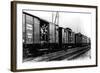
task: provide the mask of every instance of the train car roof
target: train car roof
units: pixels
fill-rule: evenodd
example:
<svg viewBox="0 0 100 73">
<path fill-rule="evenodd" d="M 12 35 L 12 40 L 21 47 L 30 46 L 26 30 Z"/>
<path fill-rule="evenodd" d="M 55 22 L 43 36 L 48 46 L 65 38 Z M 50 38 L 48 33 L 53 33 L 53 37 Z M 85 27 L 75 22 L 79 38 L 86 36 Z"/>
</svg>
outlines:
<svg viewBox="0 0 100 73">
<path fill-rule="evenodd" d="M 74 35 L 83 36 L 83 34 L 79 32 L 80 33 L 77 33 Z"/>
<path fill-rule="evenodd" d="M 66 30 L 71 31 L 73 30 L 70 28 L 66 28 Z"/>
<path fill-rule="evenodd" d="M 25 14 L 29 15 L 33 17 L 35 17 L 44 22 L 48 23 L 50 22 L 46 20 L 39 17 L 26 12 L 22 12 Z"/>
<path fill-rule="evenodd" d="M 58 28 L 65 29 L 67 28 L 61 27 L 60 27 Z"/>
</svg>

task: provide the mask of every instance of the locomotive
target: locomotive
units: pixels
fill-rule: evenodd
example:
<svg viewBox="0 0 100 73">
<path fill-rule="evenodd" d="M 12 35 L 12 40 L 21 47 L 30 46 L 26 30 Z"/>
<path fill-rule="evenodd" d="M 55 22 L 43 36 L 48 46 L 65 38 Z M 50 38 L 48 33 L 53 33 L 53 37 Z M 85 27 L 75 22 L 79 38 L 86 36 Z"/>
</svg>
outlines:
<svg viewBox="0 0 100 73">
<path fill-rule="evenodd" d="M 83 43 L 85 47 L 85 45 L 90 44 L 90 38 L 87 37 L 80 33 L 76 33 L 74 32 L 69 28 L 58 27 L 60 26 L 58 25 L 43 19 L 34 15 L 24 12 L 23 13 L 23 22 L 22 20 L 23 28 L 23 58 L 30 56 L 34 56 L 34 57 L 44 54 L 53 52 L 57 51 L 70 49 L 74 47 L 76 47 L 83 46 Z"/>
</svg>

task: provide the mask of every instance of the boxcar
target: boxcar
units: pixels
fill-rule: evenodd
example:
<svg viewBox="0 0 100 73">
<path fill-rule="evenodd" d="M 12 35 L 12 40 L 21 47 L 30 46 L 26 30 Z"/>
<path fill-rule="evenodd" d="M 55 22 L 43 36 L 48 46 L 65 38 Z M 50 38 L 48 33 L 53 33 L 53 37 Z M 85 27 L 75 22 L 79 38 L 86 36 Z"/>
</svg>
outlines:
<svg viewBox="0 0 100 73">
<path fill-rule="evenodd" d="M 82 40 L 81 35 L 81 33 L 76 33 L 75 36 L 75 42 L 76 46 L 80 46 Z"/>
<path fill-rule="evenodd" d="M 82 45 L 85 46 L 90 45 L 90 38 L 84 35 L 82 37 Z"/>
<path fill-rule="evenodd" d="M 75 32 L 72 31 L 71 34 L 71 43 L 70 41 L 71 47 L 75 47 Z"/>
<path fill-rule="evenodd" d="M 58 36 L 59 34 L 58 30 L 59 26 L 55 24 L 50 22 L 49 25 L 49 50 L 56 51 L 58 50 L 59 40 L 58 42 L 59 38 Z"/>
<path fill-rule="evenodd" d="M 66 48 L 67 38 L 67 34 L 65 28 L 61 27 L 59 27 L 59 48 L 62 49 Z"/>
<path fill-rule="evenodd" d="M 24 55 L 22 56 L 25 56 L 25 54 L 28 55 L 37 56 L 43 53 L 44 51 L 48 50 L 47 47 L 48 47 L 49 39 L 49 22 L 47 22 L 47 21 L 40 18 L 36 16 L 29 14 L 25 12 L 23 12 L 23 45 Z"/>
<path fill-rule="evenodd" d="M 67 38 L 67 46 L 68 48 L 72 48 L 75 42 L 75 34 L 70 28 L 66 28 Z"/>
</svg>

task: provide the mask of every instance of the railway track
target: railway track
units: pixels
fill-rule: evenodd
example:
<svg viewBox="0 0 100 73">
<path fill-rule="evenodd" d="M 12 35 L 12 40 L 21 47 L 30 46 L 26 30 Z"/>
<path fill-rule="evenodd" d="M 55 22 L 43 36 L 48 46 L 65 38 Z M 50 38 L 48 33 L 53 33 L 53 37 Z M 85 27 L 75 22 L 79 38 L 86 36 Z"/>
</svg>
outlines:
<svg viewBox="0 0 100 73">
<path fill-rule="evenodd" d="M 69 60 L 74 59 L 74 58 L 79 56 L 80 55 L 84 53 L 90 49 L 90 46 L 84 46 L 86 47 L 81 47 L 73 48 L 68 50 L 64 50 L 56 52 L 43 55 L 32 60 L 34 61 L 38 61 L 36 62 L 43 61 L 49 61 L 62 60 L 66 58 L 68 59 L 66 60 Z"/>
<path fill-rule="evenodd" d="M 71 50 L 64 55 L 62 56 L 57 57 L 59 58 L 52 59 L 54 58 L 50 59 L 50 61 L 55 60 L 62 60 L 66 58 L 68 60 L 74 59 L 75 58 L 82 54 L 83 54 L 91 48 L 89 47 L 83 47 L 82 49 L 78 48 L 80 50 L 74 49 L 76 50 Z"/>
<path fill-rule="evenodd" d="M 75 58 L 82 54 L 83 54 L 89 50 L 89 48 L 85 50 L 83 50 L 81 51 L 72 55 L 67 58 L 67 60 L 70 60 Z"/>
</svg>

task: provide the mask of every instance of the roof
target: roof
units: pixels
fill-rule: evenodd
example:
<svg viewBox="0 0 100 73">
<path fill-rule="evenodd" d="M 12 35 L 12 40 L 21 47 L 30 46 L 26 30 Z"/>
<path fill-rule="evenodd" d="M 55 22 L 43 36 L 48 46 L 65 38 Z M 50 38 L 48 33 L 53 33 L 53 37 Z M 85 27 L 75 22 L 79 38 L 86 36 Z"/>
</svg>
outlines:
<svg viewBox="0 0 100 73">
<path fill-rule="evenodd" d="M 48 23 L 50 22 L 46 20 L 37 16 L 30 14 L 26 12 L 22 12 L 25 14 L 29 15 L 33 17 L 35 17 L 44 22 Z"/>
</svg>

